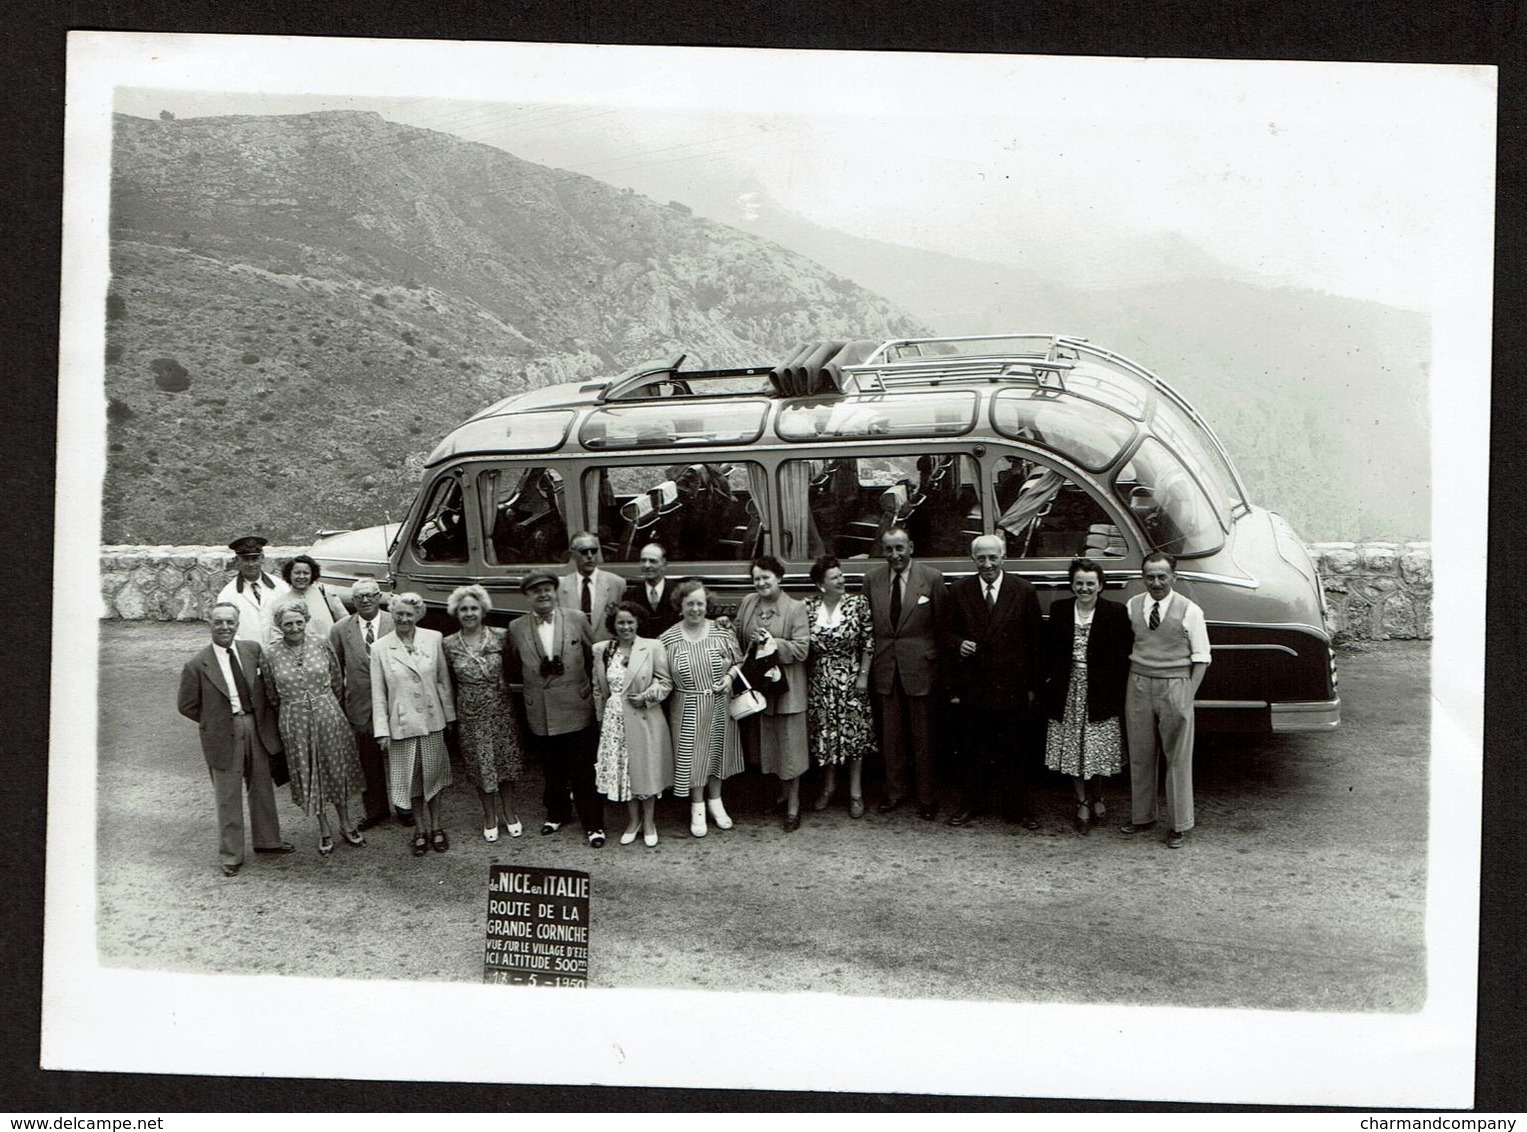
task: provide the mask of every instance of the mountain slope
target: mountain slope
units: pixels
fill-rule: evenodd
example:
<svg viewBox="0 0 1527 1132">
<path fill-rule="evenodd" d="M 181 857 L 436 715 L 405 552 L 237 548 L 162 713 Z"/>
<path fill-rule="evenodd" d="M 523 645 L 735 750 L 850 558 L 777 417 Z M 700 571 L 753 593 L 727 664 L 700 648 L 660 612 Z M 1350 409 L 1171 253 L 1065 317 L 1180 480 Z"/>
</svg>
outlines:
<svg viewBox="0 0 1527 1132">
<path fill-rule="evenodd" d="M 479 406 L 516 390 L 606 371 L 685 350 L 695 365 L 752 362 L 782 355 L 802 339 L 927 333 L 926 327 L 879 297 L 791 251 L 582 176 L 533 165 L 496 149 L 385 121 L 373 113 L 153 121 L 118 115 L 114 139 L 111 231 L 113 276 L 107 311 L 108 467 L 102 535 L 107 542 L 216 542 L 245 529 L 302 542 L 320 525 L 357 525 L 400 513 L 416 488 L 419 463 L 440 435 Z"/>
</svg>

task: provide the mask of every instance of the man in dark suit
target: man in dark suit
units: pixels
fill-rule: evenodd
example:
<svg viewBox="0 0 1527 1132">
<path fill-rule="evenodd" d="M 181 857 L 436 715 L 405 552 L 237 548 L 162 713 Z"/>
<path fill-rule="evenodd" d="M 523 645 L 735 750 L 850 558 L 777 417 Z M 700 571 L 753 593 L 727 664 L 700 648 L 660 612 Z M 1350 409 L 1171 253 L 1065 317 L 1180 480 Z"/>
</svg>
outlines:
<svg viewBox="0 0 1527 1132">
<path fill-rule="evenodd" d="M 649 543 L 640 550 L 640 577 L 633 580 L 627 588 L 626 599 L 639 605 L 642 610 L 641 626 L 639 631 L 641 636 L 655 639 L 682 618 L 674 599 L 674 588 L 666 579 L 666 554 L 663 547 L 656 543 Z"/>
<path fill-rule="evenodd" d="M 263 651 L 258 643 L 237 639 L 240 611 L 233 603 L 218 602 L 209 613 L 212 642 L 184 665 L 176 704 L 181 715 L 199 724 L 201 745 L 214 789 L 219 828 L 219 857 L 224 877 L 236 876 L 244 861 L 244 790 L 247 783 L 250 822 L 256 854 L 292 853 L 294 845 L 281 839 L 268 753 L 282 750 L 276 718 L 266 699 L 260 673 Z"/>
<path fill-rule="evenodd" d="M 942 572 L 912 560 L 913 542 L 904 528 L 892 527 L 880 539 L 886 563 L 871 567 L 865 576 L 865 590 L 871 607 L 874 641 L 870 678 L 881 709 L 881 743 L 886 769 L 886 796 L 876 809 L 883 814 L 896 810 L 906 797 L 909 744 L 917 778 L 915 787 L 920 816 L 930 821 L 936 816 L 937 806 L 932 720 L 946 592 Z"/>
<path fill-rule="evenodd" d="M 603 802 L 595 787 L 595 760 L 598 735 L 593 704 L 591 634 L 585 617 L 558 606 L 558 577 L 546 571 L 532 570 L 522 584 L 531 604 L 531 615 L 517 618 L 510 626 L 508 646 L 502 652 L 505 675 L 510 684 L 522 684 L 531 747 L 540 754 L 545 776 L 543 799 L 547 815 L 540 833 L 553 834 L 570 819 L 569 793 L 591 848 L 604 847 Z"/>
<path fill-rule="evenodd" d="M 329 643 L 339 660 L 344 679 L 343 707 L 352 727 L 363 775 L 362 800 L 366 815 L 357 827 L 361 830 L 370 829 L 386 821 L 389 815 L 385 757 L 373 733 L 370 652 L 377 640 L 393 631 L 392 616 L 380 607 L 381 590 L 373 578 L 361 577 L 350 589 L 355 612 L 340 619 L 330 630 Z"/>
<path fill-rule="evenodd" d="M 996 535 L 981 535 L 971 542 L 971 556 L 978 573 L 951 585 L 948 641 L 951 681 L 965 731 L 960 770 L 961 808 L 947 824 L 964 827 L 982 810 L 994 807 L 1031 830 L 1039 826 L 1033 815 L 1031 788 L 1033 758 L 1031 717 L 1041 686 L 1039 664 L 1042 618 L 1035 588 L 1020 576 L 1004 571 L 1004 540 Z"/>
</svg>

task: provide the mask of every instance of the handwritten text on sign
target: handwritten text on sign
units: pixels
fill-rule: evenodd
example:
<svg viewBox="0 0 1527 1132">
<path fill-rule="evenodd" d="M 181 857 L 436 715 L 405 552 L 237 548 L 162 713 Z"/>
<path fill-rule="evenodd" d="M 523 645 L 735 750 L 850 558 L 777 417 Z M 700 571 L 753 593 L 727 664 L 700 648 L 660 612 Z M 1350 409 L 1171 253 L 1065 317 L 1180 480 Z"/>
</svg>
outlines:
<svg viewBox="0 0 1527 1132">
<path fill-rule="evenodd" d="M 484 982 L 526 985 L 586 987 L 588 966 L 589 874 L 570 870 L 504 865 L 492 865 L 490 871 L 484 962 Z"/>
</svg>

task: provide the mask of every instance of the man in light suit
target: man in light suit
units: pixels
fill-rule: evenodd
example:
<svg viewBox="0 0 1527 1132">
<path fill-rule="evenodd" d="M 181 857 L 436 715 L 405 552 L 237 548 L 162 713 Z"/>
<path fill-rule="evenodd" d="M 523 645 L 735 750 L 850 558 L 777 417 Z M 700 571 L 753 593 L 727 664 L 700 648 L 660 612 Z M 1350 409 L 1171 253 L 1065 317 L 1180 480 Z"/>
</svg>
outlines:
<svg viewBox="0 0 1527 1132">
<path fill-rule="evenodd" d="M 270 632 L 269 611 L 280 597 L 289 591 L 288 584 L 264 571 L 264 550 L 268 540 L 258 536 L 243 536 L 232 541 L 228 546 L 237 556 L 237 575 L 222 588 L 217 597 L 217 602 L 233 604 L 239 611 L 238 639 L 266 643 L 271 639 Z"/>
<path fill-rule="evenodd" d="M 180 714 L 199 724 L 202 749 L 214 789 L 219 829 L 219 855 L 223 876 L 236 877 L 244 861 L 244 791 L 247 783 L 250 822 L 256 854 L 292 853 L 294 845 L 281 839 L 268 753 L 282 750 L 276 717 L 266 700 L 260 673 L 263 652 L 257 642 L 237 640 L 240 612 L 237 606 L 219 601 L 208 614 L 212 642 L 183 666 L 177 704 Z"/>
<path fill-rule="evenodd" d="M 865 576 L 865 591 L 871 607 L 874 641 L 870 678 L 881 709 L 881 746 L 885 761 L 887 794 L 876 810 L 884 814 L 896 810 L 907 796 L 907 768 L 909 743 L 917 779 L 915 787 L 920 817 L 931 822 L 938 813 L 932 723 L 946 595 L 944 577 L 938 570 L 912 560 L 914 545 L 905 528 L 891 527 L 880 538 L 886 563 L 871 567 Z"/>
<path fill-rule="evenodd" d="M 574 571 L 558 579 L 556 599 L 561 608 L 575 614 L 581 614 L 589 627 L 594 641 L 611 639 L 612 635 L 606 624 L 608 611 L 622 600 L 626 585 L 619 575 L 599 569 L 602 551 L 598 536 L 588 531 L 579 531 L 569 543 L 569 556 Z"/>
<path fill-rule="evenodd" d="M 961 760 L 961 808 L 947 823 L 957 827 L 969 824 L 975 815 L 990 806 L 1031 829 L 1037 828 L 1030 796 L 1033 765 L 1032 712 L 1040 687 L 1039 657 L 1043 618 L 1034 587 L 1022 577 L 1005 571 L 1005 540 L 997 535 L 980 535 L 971 542 L 971 556 L 978 574 L 955 582 L 950 588 L 949 631 L 950 674 L 965 731 Z"/>
<path fill-rule="evenodd" d="M 553 834 L 570 819 L 569 793 L 591 848 L 602 848 L 605 842 L 602 799 L 595 788 L 595 761 L 598 737 L 592 691 L 592 634 L 582 615 L 558 606 L 558 578 L 549 572 L 532 570 L 522 584 L 531 604 L 531 615 L 518 618 L 510 625 L 509 644 L 502 652 L 505 677 L 510 684 L 522 684 L 530 746 L 539 753 L 545 773 L 543 800 L 547 815 L 540 833 Z"/>
<path fill-rule="evenodd" d="M 666 579 L 666 554 L 661 544 L 649 543 L 640 550 L 640 578 L 632 580 L 627 590 L 626 599 L 640 606 L 643 611 L 639 633 L 643 637 L 655 639 L 664 631 L 679 621 L 681 616 L 674 598 L 674 588 Z"/>
<path fill-rule="evenodd" d="M 375 642 L 393 630 L 392 616 L 380 607 L 381 590 L 373 578 L 361 577 L 350 589 L 355 612 L 340 619 L 330 630 L 329 643 L 339 661 L 344 680 L 343 708 L 353 730 L 363 775 L 362 799 L 366 817 L 357 825 L 360 830 L 370 829 L 386 821 L 389 815 L 386 769 L 384 755 L 373 734 L 370 651 Z"/>
</svg>

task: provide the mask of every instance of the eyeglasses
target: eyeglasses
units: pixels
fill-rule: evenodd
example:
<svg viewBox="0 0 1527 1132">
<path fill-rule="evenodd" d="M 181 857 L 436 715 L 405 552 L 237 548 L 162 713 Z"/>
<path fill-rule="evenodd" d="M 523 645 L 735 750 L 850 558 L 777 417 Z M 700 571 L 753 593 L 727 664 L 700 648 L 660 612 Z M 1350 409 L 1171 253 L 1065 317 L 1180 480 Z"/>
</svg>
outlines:
<svg viewBox="0 0 1527 1132">
<path fill-rule="evenodd" d="M 600 548 L 597 546 L 592 547 L 581 547 L 575 548 L 576 553 L 587 555 L 596 555 L 600 552 Z"/>
</svg>

